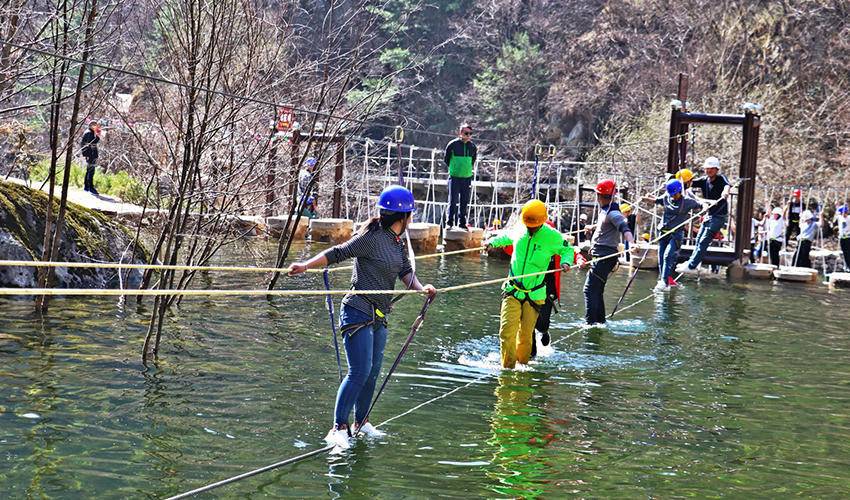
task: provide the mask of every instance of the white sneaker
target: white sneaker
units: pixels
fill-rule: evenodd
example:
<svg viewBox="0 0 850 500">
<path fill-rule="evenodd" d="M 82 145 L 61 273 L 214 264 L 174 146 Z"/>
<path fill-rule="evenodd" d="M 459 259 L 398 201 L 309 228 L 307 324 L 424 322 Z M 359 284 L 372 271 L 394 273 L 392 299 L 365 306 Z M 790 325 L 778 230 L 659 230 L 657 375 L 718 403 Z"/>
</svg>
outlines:
<svg viewBox="0 0 850 500">
<path fill-rule="evenodd" d="M 654 288 L 654 292 L 662 292 L 667 291 L 670 289 L 669 288 L 663 280 L 659 280 Z"/>
<path fill-rule="evenodd" d="M 349 434 L 348 433 L 348 429 L 341 429 L 334 426 L 328 433 L 325 438 L 326 444 L 335 446 L 335 449 L 346 450 L 351 446 Z"/>
<path fill-rule="evenodd" d="M 368 421 L 360 427 L 359 426 L 358 432 L 363 434 L 368 438 L 373 439 L 377 439 L 382 438 L 386 436 L 386 432 L 384 432 L 379 430 Z"/>
</svg>

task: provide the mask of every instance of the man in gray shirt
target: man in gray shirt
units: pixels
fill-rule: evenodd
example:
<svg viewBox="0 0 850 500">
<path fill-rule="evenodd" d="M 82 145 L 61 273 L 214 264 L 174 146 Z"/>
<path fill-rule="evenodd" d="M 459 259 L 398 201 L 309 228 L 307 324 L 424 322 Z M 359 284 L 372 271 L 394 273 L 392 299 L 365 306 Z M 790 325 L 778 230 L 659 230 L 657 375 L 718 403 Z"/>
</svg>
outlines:
<svg viewBox="0 0 850 500">
<path fill-rule="evenodd" d="M 584 291 L 586 310 L 585 318 L 587 324 L 604 324 L 606 320 L 605 308 L 603 295 L 607 279 L 617 263 L 616 257 L 621 233 L 628 244 L 634 243 L 634 237 L 628 225 L 628 219 L 620 212 L 618 204 L 613 201 L 613 197 L 616 191 L 616 185 L 613 180 L 606 179 L 597 184 L 596 189 L 599 211 L 597 223 L 591 227 L 595 230 L 591 241 L 591 254 L 593 258 L 584 287 Z"/>
<path fill-rule="evenodd" d="M 672 275 L 677 263 L 679 250 L 682 244 L 684 230 L 682 226 L 691 212 L 701 208 L 702 204 L 694 199 L 684 196 L 684 185 L 679 179 L 672 179 L 667 182 L 666 187 L 667 194 L 659 197 L 644 197 L 645 201 L 653 201 L 664 208 L 658 253 L 660 280 L 655 290 L 664 290 L 672 286 L 678 286 Z"/>
</svg>

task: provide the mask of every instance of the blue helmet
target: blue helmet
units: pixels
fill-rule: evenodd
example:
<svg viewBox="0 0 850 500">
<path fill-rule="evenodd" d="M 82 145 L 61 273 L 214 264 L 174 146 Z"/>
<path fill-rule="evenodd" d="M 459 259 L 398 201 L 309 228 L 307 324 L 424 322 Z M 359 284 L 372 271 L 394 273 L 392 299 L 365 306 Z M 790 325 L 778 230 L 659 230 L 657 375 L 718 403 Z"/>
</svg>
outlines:
<svg viewBox="0 0 850 500">
<path fill-rule="evenodd" d="M 683 185 L 681 181 L 677 179 L 672 179 L 666 182 L 666 190 L 669 195 L 673 196 L 682 192 L 683 190 Z"/>
<path fill-rule="evenodd" d="M 313 196 L 309 196 L 306 201 L 306 205 L 309 206 L 313 205 L 315 203 L 315 199 Z"/>
<path fill-rule="evenodd" d="M 377 209 L 398 212 L 407 213 L 415 211 L 415 203 L 413 195 L 409 190 L 402 186 L 398 185 L 390 185 L 381 192 L 377 205 Z"/>
<path fill-rule="evenodd" d="M 314 157 L 308 157 L 304 162 L 306 166 L 311 167 L 315 166 L 317 162 L 317 159 Z"/>
<path fill-rule="evenodd" d="M 848 208 L 847 205 L 840 205 L 842 206 L 838 207 L 837 212 L 841 214 L 845 214 L 848 212 Z"/>
</svg>

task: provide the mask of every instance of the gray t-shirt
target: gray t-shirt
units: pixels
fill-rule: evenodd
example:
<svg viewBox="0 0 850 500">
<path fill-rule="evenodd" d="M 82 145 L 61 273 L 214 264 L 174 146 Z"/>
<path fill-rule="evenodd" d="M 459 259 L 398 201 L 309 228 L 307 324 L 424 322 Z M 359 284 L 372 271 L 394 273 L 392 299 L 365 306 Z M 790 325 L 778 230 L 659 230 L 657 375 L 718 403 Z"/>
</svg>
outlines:
<svg viewBox="0 0 850 500">
<path fill-rule="evenodd" d="M 677 200 L 666 194 L 655 199 L 655 204 L 663 206 L 664 210 L 662 221 L 662 231 L 669 231 L 673 229 L 679 230 L 683 229 L 677 227 L 688 219 L 689 212 L 699 209 L 702 205 L 695 200 L 684 196 Z"/>
<path fill-rule="evenodd" d="M 325 254 L 329 265 L 353 258 L 354 264 L 351 281 L 352 290 L 393 290 L 396 278 L 403 278 L 412 271 L 405 242 L 389 230 L 378 229 L 354 236 L 351 240 L 327 250 Z M 373 308 L 378 308 L 383 314 L 389 314 L 392 308 L 392 294 L 359 295 L 352 293 L 345 296 L 342 303 L 372 315 Z"/>
<path fill-rule="evenodd" d="M 591 242 L 592 247 L 591 252 L 594 255 L 603 255 L 598 252 L 600 247 L 605 247 L 608 249 L 616 249 L 620 241 L 620 233 L 630 232 L 627 219 L 620 211 L 618 203 L 612 203 L 600 208 L 597 218 L 596 228 L 592 237 Z"/>
</svg>

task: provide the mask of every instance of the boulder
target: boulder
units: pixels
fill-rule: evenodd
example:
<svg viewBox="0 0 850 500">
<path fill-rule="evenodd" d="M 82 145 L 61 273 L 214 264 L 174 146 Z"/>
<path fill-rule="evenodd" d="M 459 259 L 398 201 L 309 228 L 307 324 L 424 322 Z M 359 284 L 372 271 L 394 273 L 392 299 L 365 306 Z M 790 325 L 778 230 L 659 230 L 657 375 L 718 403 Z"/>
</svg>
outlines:
<svg viewBox="0 0 850 500">
<path fill-rule="evenodd" d="M 72 203 L 68 203 L 63 234 L 56 261 L 69 262 L 119 262 L 141 264 L 149 261 L 149 251 L 139 242 L 134 246 L 134 233 L 125 227 L 104 215 Z M 33 261 L 41 258 L 44 249 L 43 240 L 46 214 L 47 194 L 21 185 L 0 181 L 0 259 Z M 90 269 L 68 268 L 55 268 L 56 281 L 51 285 L 62 288 L 117 288 L 119 284 L 118 272 L 110 268 Z M 0 266 L 0 287 L 37 287 L 38 268 L 21 266 Z M 125 288 L 138 286 L 142 274 L 140 270 L 121 271 Z M 58 212 L 58 199 L 53 199 L 53 216 Z"/>
</svg>

